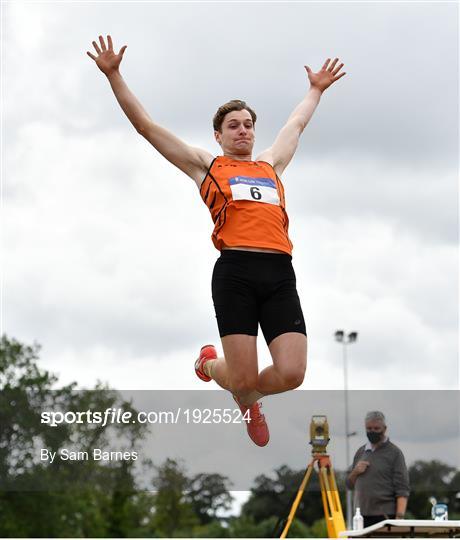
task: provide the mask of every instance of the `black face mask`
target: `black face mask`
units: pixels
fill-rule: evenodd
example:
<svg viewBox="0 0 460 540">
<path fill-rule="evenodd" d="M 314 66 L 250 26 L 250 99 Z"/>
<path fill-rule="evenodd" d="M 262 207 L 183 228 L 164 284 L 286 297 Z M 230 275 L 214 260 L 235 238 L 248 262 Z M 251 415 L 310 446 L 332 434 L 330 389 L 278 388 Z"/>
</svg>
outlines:
<svg viewBox="0 0 460 540">
<path fill-rule="evenodd" d="M 383 433 L 376 432 L 372 431 L 367 431 L 366 433 L 367 437 L 371 444 L 376 444 L 381 441 L 383 437 Z"/>
</svg>

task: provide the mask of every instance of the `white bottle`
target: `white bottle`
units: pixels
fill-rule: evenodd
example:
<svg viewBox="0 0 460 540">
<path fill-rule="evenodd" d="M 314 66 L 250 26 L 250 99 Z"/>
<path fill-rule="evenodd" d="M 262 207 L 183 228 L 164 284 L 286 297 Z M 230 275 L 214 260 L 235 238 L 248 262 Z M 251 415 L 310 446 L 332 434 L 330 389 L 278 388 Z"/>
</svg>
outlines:
<svg viewBox="0 0 460 540">
<path fill-rule="evenodd" d="M 360 512 L 360 508 L 358 507 L 357 506 L 356 511 L 356 512 L 353 518 L 353 530 L 360 530 L 364 528 L 363 518 Z"/>
</svg>

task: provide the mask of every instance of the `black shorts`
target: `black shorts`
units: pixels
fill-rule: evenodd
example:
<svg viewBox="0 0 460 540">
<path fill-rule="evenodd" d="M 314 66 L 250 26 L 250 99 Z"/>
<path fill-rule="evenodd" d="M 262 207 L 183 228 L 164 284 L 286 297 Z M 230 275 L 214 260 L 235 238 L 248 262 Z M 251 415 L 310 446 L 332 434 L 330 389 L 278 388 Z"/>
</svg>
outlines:
<svg viewBox="0 0 460 540">
<path fill-rule="evenodd" d="M 267 345 L 279 335 L 288 332 L 296 332 L 306 335 L 306 327 L 296 287 L 296 278 L 292 264 L 292 256 L 285 254 L 231 250 L 222 250 L 221 255 L 216 261 L 212 277 L 212 294 L 219 332 L 221 337 L 232 334 L 244 334 L 257 336 L 259 322 Z"/>
</svg>

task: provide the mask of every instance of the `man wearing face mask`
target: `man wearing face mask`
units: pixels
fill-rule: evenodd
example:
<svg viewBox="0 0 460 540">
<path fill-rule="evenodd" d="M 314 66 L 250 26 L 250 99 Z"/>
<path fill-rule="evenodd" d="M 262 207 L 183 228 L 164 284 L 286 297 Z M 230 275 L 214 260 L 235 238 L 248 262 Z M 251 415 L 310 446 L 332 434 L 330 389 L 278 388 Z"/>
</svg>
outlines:
<svg viewBox="0 0 460 540">
<path fill-rule="evenodd" d="M 354 507 L 359 507 L 364 520 L 364 528 L 386 519 L 404 519 L 409 493 L 409 481 L 407 469 L 402 451 L 390 441 L 386 434 L 385 416 L 379 411 L 370 411 L 365 418 L 365 425 L 368 442 L 359 448 L 355 454 L 351 471 L 346 481 L 347 487 L 355 490 Z"/>
</svg>

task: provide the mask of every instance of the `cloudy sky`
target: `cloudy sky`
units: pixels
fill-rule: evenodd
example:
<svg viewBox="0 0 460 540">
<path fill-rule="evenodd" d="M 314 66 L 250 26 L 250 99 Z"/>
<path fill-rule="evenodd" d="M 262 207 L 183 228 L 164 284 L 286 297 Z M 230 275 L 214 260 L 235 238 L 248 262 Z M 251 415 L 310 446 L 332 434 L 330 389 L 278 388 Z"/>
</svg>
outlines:
<svg viewBox="0 0 460 540">
<path fill-rule="evenodd" d="M 339 3 L 260 3 L 34 2 L 3 3 L 3 181 L 2 246 L 3 272 L 2 331 L 22 341 L 41 343 L 41 366 L 59 375 L 62 384 L 76 380 L 81 387 L 92 387 L 98 378 L 119 389 L 209 389 L 195 378 L 193 362 L 201 344 L 219 341 L 210 292 L 211 271 L 218 254 L 210 240 L 212 222 L 193 182 L 160 157 L 130 126 L 112 95 L 109 83 L 86 54 L 97 35 L 111 33 L 116 49 L 128 45 L 121 68 L 122 75 L 153 118 L 188 142 L 220 154 L 212 135 L 211 118 L 219 105 L 232 98 L 245 99 L 258 112 L 256 153 L 269 146 L 287 117 L 309 88 L 303 65 L 318 69 L 326 57 L 338 55 L 346 64 L 347 75 L 327 91 L 303 136 L 295 158 L 283 176 L 294 245 L 293 260 L 309 336 L 309 365 L 303 389 L 341 389 L 343 384 L 342 349 L 332 338 L 336 328 L 359 331 L 358 342 L 349 347 L 349 387 L 359 390 L 459 389 L 458 336 L 458 101 L 457 4 L 437 2 Z M 260 367 L 270 363 L 266 345 L 260 340 Z"/>
</svg>

